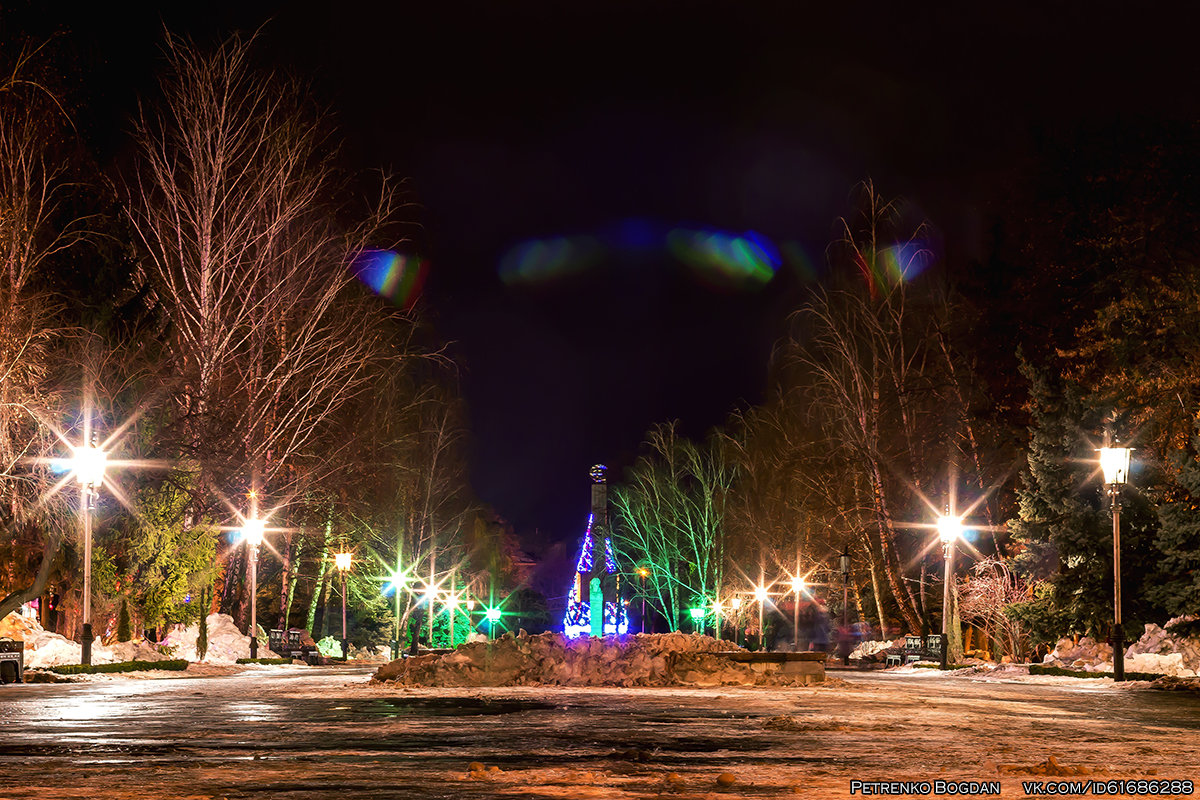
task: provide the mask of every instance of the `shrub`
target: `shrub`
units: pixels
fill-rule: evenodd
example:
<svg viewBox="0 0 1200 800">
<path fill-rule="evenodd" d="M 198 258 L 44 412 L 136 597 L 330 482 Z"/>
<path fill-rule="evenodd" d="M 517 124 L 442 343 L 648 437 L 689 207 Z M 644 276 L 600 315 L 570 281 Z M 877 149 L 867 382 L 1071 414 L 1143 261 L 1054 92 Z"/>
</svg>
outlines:
<svg viewBox="0 0 1200 800">
<path fill-rule="evenodd" d="M 189 662 L 182 659 L 157 661 L 142 661 L 138 660 L 108 664 L 88 665 L 61 665 L 49 667 L 49 671 L 62 675 L 85 674 L 115 673 L 150 670 L 166 670 L 181 671 L 187 669 Z"/>
</svg>

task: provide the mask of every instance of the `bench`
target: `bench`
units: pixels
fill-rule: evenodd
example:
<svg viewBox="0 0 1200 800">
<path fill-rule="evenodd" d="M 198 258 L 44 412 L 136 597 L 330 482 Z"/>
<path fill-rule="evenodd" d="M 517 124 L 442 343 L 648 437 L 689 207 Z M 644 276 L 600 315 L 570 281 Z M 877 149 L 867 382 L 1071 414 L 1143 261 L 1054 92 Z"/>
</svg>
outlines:
<svg viewBox="0 0 1200 800">
<path fill-rule="evenodd" d="M 7 638 L 0 638 L 0 684 L 10 682 L 10 674 L 12 678 L 11 682 L 23 683 L 23 658 L 24 642 Z"/>
<path fill-rule="evenodd" d="M 304 645 L 303 640 L 308 632 L 301 629 L 290 629 L 286 631 L 279 629 L 272 629 L 269 633 L 269 649 L 279 656 L 302 660 L 309 665 L 315 665 L 320 663 L 320 654 L 314 645 Z"/>
</svg>

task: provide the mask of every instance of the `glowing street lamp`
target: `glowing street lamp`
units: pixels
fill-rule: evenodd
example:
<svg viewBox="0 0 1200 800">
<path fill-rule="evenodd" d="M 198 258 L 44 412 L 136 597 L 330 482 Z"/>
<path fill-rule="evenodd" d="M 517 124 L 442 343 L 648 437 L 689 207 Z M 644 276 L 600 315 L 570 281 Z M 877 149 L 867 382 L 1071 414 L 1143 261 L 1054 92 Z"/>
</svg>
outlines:
<svg viewBox="0 0 1200 800">
<path fill-rule="evenodd" d="M 693 633 L 701 633 L 702 631 L 703 620 L 705 615 L 705 609 L 702 607 L 694 607 L 689 610 L 690 615 L 693 622 Z"/>
<path fill-rule="evenodd" d="M 740 609 L 742 605 L 742 597 L 736 596 L 731 599 L 730 604 L 733 613 L 735 625 L 735 645 L 739 644 L 740 634 Z"/>
<path fill-rule="evenodd" d="M 642 634 L 646 633 L 646 581 L 649 576 L 649 570 L 645 567 L 638 567 L 637 572 L 640 579 L 642 588 L 641 629 Z"/>
<path fill-rule="evenodd" d="M 843 611 L 841 645 L 844 666 L 848 666 L 850 657 L 850 640 L 848 620 L 848 589 L 851 567 L 851 558 L 848 543 L 839 558 L 840 567 L 843 578 Z"/>
<path fill-rule="evenodd" d="M 790 583 L 791 590 L 795 597 L 793 621 L 793 651 L 799 650 L 799 610 L 801 595 L 807 588 L 807 583 L 803 577 L 798 575 L 792 577 Z"/>
<path fill-rule="evenodd" d="M 494 633 L 495 623 L 501 619 L 502 613 L 501 609 L 497 607 L 490 607 L 485 610 L 485 618 L 489 625 L 489 640 L 494 640 Z"/>
<path fill-rule="evenodd" d="M 944 589 L 942 623 L 942 638 L 941 657 L 942 665 L 946 666 L 948 655 L 948 638 L 951 613 L 951 590 L 954 571 L 955 545 L 962 533 L 963 528 L 962 517 L 951 514 L 947 505 L 946 511 L 938 518 L 936 526 L 943 549 L 945 567 L 944 576 Z"/>
<path fill-rule="evenodd" d="M 83 624 L 81 650 L 81 664 L 90 665 L 93 637 L 91 618 L 92 511 L 99 486 L 103 484 L 108 458 L 106 451 L 93 445 L 85 445 L 73 449 L 73 455 L 69 461 L 70 467 L 80 487 L 80 510 L 83 527 L 84 549 Z"/>
<path fill-rule="evenodd" d="M 257 596 L 256 591 L 258 551 L 264 537 L 266 521 L 255 517 L 244 520 L 241 528 L 244 540 L 249 548 L 250 594 L 250 653 L 252 659 L 257 658 L 257 629 L 256 614 Z"/>
<path fill-rule="evenodd" d="M 348 659 L 347 617 L 346 610 L 346 598 L 347 594 L 346 583 L 347 575 L 352 563 L 352 552 L 343 552 L 334 554 L 335 566 L 341 576 L 342 590 L 342 659 Z"/>
<path fill-rule="evenodd" d="M 1120 490 L 1127 482 L 1131 449 L 1114 446 L 1100 448 L 1100 462 L 1104 481 L 1111 499 L 1114 578 L 1114 623 L 1112 637 L 1114 680 L 1121 681 L 1125 680 L 1124 663 L 1124 641 L 1122 615 L 1120 549 Z"/>
</svg>

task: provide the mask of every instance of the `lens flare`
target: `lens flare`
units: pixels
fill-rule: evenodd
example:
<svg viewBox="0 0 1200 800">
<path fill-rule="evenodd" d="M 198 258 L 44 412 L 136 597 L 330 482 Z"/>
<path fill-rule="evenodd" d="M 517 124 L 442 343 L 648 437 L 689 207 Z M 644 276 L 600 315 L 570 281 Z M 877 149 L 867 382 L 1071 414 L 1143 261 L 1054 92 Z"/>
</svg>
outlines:
<svg viewBox="0 0 1200 800">
<path fill-rule="evenodd" d="M 428 273 L 428 262 L 414 255 L 404 255 L 388 250 L 365 250 L 356 257 L 351 268 L 356 278 L 369 287 L 378 295 L 407 310 L 411 309 L 419 298 Z"/>
<path fill-rule="evenodd" d="M 605 251 L 600 242 L 591 236 L 576 237 L 562 237 L 524 241 L 511 248 L 502 258 L 499 269 L 500 278 L 507 285 L 536 284 L 579 274 L 601 262 Z"/>
<path fill-rule="evenodd" d="M 737 236 L 728 233 L 687 229 L 672 230 L 667 236 L 667 245 L 670 252 L 693 271 L 700 280 L 718 289 L 758 289 L 767 284 L 774 276 L 780 265 L 780 254 L 766 239 L 752 232 Z"/>
</svg>

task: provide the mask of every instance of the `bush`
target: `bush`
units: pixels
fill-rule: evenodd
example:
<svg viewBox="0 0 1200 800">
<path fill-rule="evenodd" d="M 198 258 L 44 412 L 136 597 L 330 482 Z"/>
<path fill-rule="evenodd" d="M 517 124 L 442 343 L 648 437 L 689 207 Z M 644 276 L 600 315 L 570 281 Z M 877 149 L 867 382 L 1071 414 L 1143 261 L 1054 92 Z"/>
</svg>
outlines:
<svg viewBox="0 0 1200 800">
<path fill-rule="evenodd" d="M 273 665 L 282 664 L 288 664 L 292 663 L 292 658 L 240 658 L 236 660 L 236 664 L 269 664 Z"/>
<path fill-rule="evenodd" d="M 187 669 L 189 661 L 181 659 L 157 661 L 133 661 L 94 665 L 59 665 L 46 668 L 52 672 L 63 675 L 84 674 L 113 673 L 153 670 L 164 670 L 181 671 Z"/>
</svg>

